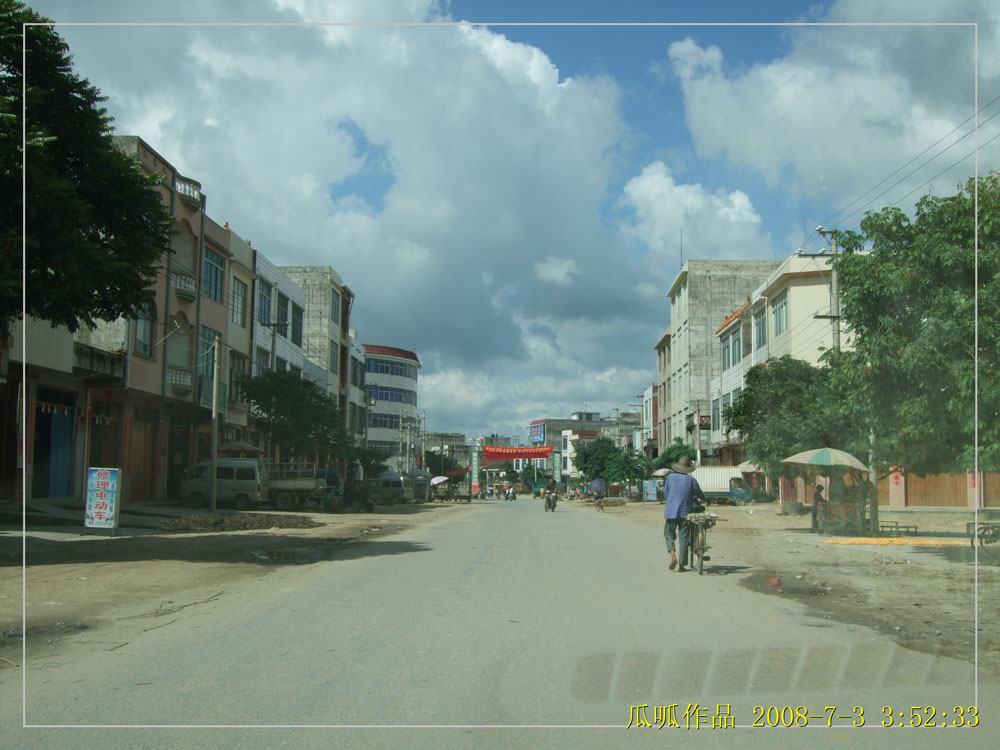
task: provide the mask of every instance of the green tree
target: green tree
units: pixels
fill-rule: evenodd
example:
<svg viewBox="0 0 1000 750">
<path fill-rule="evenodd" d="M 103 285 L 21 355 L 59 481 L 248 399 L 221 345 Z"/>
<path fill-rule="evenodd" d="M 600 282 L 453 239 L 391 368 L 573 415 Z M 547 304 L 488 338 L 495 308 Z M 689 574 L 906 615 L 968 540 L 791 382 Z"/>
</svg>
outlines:
<svg viewBox="0 0 1000 750">
<path fill-rule="evenodd" d="M 93 85 L 73 73 L 67 45 L 50 26 L 25 26 L 21 24 L 50 22 L 16 0 L 0 0 L 0 178 L 2 185 L 0 251 L 0 332 L 5 338 L 13 322 L 21 318 L 22 214 L 24 210 L 25 271 L 24 304 L 28 315 L 76 330 L 81 322 L 93 328 L 96 320 L 131 316 L 150 299 L 158 262 L 169 246 L 169 216 L 154 186 L 158 180 L 142 176 L 133 161 L 112 146 L 111 119 L 101 105 L 105 99 Z M 26 114 L 23 124 L 28 150 L 22 150 L 22 103 Z M 22 158 L 25 165 L 25 188 L 22 196 Z M 22 79 L 26 85 L 26 101 L 22 101 Z M 26 66 L 22 68 L 22 37 Z"/>
<path fill-rule="evenodd" d="M 752 368 L 747 374 L 744 388 L 736 402 L 722 413 L 729 430 L 738 430 L 745 443 L 745 451 L 750 460 L 771 476 L 788 475 L 794 472 L 781 463 L 782 459 L 801 451 L 824 447 L 834 447 L 853 452 L 865 446 L 867 438 L 863 431 L 853 427 L 842 411 L 840 402 L 831 391 L 829 368 L 815 367 L 804 361 L 785 356 L 768 361 L 766 365 Z"/>
<path fill-rule="evenodd" d="M 652 469 L 667 468 L 676 463 L 683 457 L 687 457 L 693 460 L 697 459 L 697 452 L 695 448 L 687 444 L 679 437 L 675 437 L 672 442 L 659 456 L 651 466 Z"/>
<path fill-rule="evenodd" d="M 335 400 L 310 381 L 290 372 L 269 371 L 255 377 L 246 377 L 241 380 L 241 386 L 251 407 L 251 419 L 272 444 L 279 446 L 289 459 L 306 457 L 316 454 L 324 453 L 346 458 L 352 449 Z M 365 453 L 370 466 L 365 466 L 367 476 L 374 461 Z"/>
<path fill-rule="evenodd" d="M 613 467 L 612 463 L 616 458 L 618 450 L 610 438 L 602 435 L 589 443 L 578 448 L 574 463 L 587 482 L 598 477 L 611 481 L 609 475 Z"/>
<path fill-rule="evenodd" d="M 897 207 L 867 214 L 858 233 L 841 233 L 838 238 L 845 251 L 836 261 L 842 291 L 841 314 L 853 342 L 853 350 L 829 355 L 834 387 L 845 399 L 845 408 L 873 437 L 873 460 L 880 471 L 897 464 L 919 474 L 971 469 L 974 464 L 976 384 L 978 374 L 979 460 L 981 469 L 1000 470 L 1000 175 L 993 173 L 978 181 L 971 180 L 953 197 L 921 197 L 912 220 Z M 975 254 L 977 197 L 978 201 L 978 268 Z"/>
<path fill-rule="evenodd" d="M 455 459 L 438 451 L 424 453 L 424 465 L 433 476 L 443 476 L 448 471 L 453 471 L 465 467 L 460 467 Z"/>
<path fill-rule="evenodd" d="M 648 477 L 652 469 L 652 461 L 645 455 L 635 451 L 630 447 L 618 449 L 609 462 L 608 473 L 605 477 L 608 481 L 617 482 L 622 482 L 630 484 L 639 482 Z"/>
</svg>

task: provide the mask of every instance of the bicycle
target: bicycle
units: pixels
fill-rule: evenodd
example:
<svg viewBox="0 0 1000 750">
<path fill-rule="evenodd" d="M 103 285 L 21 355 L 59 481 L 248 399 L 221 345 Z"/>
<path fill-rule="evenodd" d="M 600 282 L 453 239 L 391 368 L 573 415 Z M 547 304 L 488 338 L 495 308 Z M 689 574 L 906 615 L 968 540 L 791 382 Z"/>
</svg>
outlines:
<svg viewBox="0 0 1000 750">
<path fill-rule="evenodd" d="M 694 570 L 696 561 L 699 575 L 703 573 L 704 560 L 709 559 L 706 553 L 709 548 L 707 541 L 707 531 L 715 525 L 717 518 L 715 514 L 706 512 L 690 513 L 686 518 L 686 522 L 689 526 L 690 540 L 688 550 L 688 568 Z"/>
</svg>

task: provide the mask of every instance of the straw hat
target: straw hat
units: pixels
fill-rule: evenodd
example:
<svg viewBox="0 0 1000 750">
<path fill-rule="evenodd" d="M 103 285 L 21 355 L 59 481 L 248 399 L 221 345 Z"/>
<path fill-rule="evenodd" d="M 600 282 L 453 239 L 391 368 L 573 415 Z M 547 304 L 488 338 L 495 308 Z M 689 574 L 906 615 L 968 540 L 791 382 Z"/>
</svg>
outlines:
<svg viewBox="0 0 1000 750">
<path fill-rule="evenodd" d="M 687 456 L 681 458 L 678 462 L 672 465 L 671 469 L 676 472 L 691 474 L 696 468 L 694 462 Z"/>
</svg>

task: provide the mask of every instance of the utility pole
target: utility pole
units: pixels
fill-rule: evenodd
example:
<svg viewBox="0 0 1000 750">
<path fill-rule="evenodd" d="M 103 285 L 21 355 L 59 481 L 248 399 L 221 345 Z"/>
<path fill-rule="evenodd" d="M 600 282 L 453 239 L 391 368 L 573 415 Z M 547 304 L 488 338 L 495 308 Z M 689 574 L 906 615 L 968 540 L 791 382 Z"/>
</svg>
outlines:
<svg viewBox="0 0 1000 750">
<path fill-rule="evenodd" d="M 696 402 L 695 426 L 696 436 L 696 463 L 700 466 L 702 461 L 701 440 L 700 413 L 700 400 Z"/>
<path fill-rule="evenodd" d="M 218 427 L 217 413 L 219 368 L 219 335 L 216 334 L 213 345 L 213 373 L 211 415 L 210 472 L 209 508 L 211 512 L 215 512 L 217 508 L 217 461 L 218 437 L 217 433 Z"/>
<path fill-rule="evenodd" d="M 835 351 L 840 351 L 840 315 L 839 292 L 839 280 L 835 265 L 838 254 L 838 248 L 835 230 L 825 230 L 821 224 L 816 230 L 822 236 L 830 239 L 831 245 L 831 308 L 832 334 L 833 338 L 832 345 Z"/>
</svg>

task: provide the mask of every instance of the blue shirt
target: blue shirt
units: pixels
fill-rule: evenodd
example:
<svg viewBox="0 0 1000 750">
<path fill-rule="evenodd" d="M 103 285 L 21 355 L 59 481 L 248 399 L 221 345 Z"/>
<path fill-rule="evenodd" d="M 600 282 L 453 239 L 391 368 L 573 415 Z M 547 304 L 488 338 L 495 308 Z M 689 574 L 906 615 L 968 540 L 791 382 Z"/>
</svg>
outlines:
<svg viewBox="0 0 1000 750">
<path fill-rule="evenodd" d="M 679 472 L 673 472 L 666 477 L 664 489 L 665 501 L 664 519 L 670 519 L 683 518 L 689 514 L 695 497 L 702 494 L 699 484 L 692 475 Z"/>
</svg>

